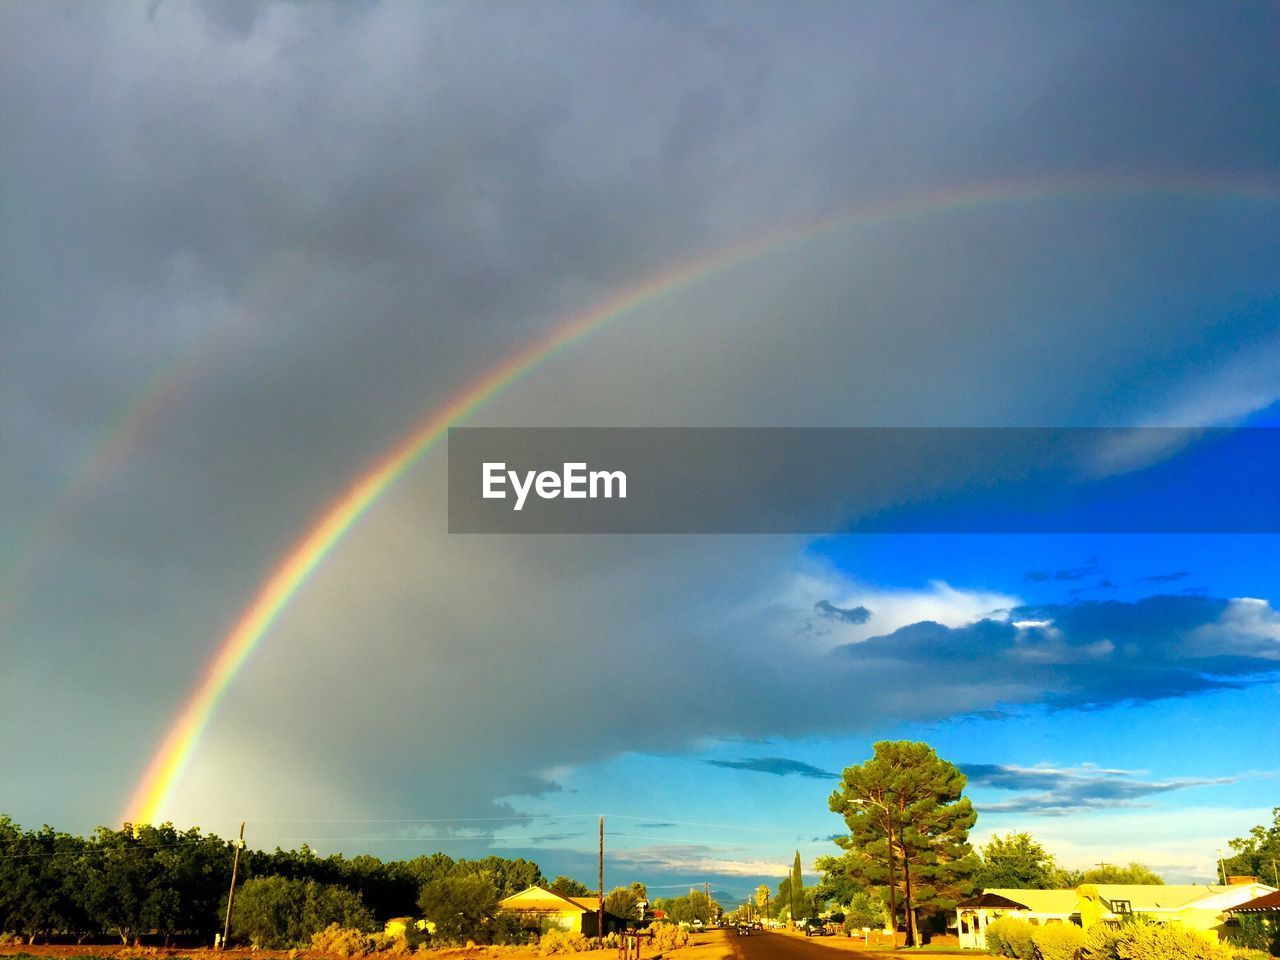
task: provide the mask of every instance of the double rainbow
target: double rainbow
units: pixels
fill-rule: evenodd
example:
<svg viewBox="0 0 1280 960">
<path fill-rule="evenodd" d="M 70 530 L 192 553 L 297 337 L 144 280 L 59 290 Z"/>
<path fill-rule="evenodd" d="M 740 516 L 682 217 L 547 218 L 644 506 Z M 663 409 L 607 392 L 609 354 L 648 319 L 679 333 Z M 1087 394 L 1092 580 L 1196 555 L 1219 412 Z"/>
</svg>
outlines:
<svg viewBox="0 0 1280 960">
<path fill-rule="evenodd" d="M 439 443 L 451 425 L 458 424 L 536 367 L 608 322 L 730 266 L 820 235 L 847 229 L 992 205 L 1083 196 L 1166 194 L 1275 202 L 1280 193 L 1272 184 L 1223 180 L 1162 180 L 1108 177 L 1024 181 L 935 190 L 860 208 L 763 236 L 669 269 L 554 327 L 550 332 L 502 361 L 433 410 L 326 509 L 279 563 L 222 642 L 147 767 L 128 804 L 124 819 L 138 824 L 158 821 L 196 750 L 221 699 L 291 599 L 345 534 L 415 462 Z"/>
</svg>

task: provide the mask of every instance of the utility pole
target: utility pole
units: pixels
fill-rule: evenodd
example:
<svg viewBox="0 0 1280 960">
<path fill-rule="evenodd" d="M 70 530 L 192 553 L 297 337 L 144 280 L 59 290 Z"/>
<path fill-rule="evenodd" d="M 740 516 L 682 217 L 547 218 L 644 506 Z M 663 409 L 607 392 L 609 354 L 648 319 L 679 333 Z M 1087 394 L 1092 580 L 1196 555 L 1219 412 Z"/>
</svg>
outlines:
<svg viewBox="0 0 1280 960">
<path fill-rule="evenodd" d="M 598 948 L 603 948 L 603 929 L 604 923 L 603 896 L 604 830 L 604 817 L 599 816 L 599 849 L 598 872 L 598 925 L 597 934 Z"/>
<path fill-rule="evenodd" d="M 707 927 L 709 928 L 714 918 L 712 914 L 711 901 L 709 890 L 709 882 L 704 882 L 704 890 L 707 904 L 708 912 Z"/>
<path fill-rule="evenodd" d="M 225 950 L 228 937 L 232 914 L 239 859 L 244 845 L 245 821 L 240 823 L 239 837 L 236 842 L 226 916 L 222 941 L 220 948 Z"/>
</svg>

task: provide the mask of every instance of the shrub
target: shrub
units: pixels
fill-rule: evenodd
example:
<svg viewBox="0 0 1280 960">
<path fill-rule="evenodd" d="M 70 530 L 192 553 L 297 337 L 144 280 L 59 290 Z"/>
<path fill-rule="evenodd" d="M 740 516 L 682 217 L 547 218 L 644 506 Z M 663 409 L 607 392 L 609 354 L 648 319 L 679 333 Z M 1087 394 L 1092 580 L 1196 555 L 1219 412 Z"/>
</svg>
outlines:
<svg viewBox="0 0 1280 960">
<path fill-rule="evenodd" d="M 1239 947 L 1227 947 L 1227 955 L 1233 960 L 1271 960 L 1272 954 L 1270 951 Z"/>
<path fill-rule="evenodd" d="M 590 942 L 580 933 L 571 931 L 567 932 L 555 928 L 542 935 L 539 942 L 539 954 L 545 956 L 581 952 L 590 949 Z"/>
<path fill-rule="evenodd" d="M 500 945 L 523 945 L 537 940 L 537 934 L 533 931 L 526 929 L 519 915 L 511 911 L 498 911 L 487 926 L 486 931 L 490 943 Z"/>
<path fill-rule="evenodd" d="M 1038 960 L 1078 960 L 1085 940 L 1085 935 L 1082 929 L 1070 924 L 1055 924 L 1033 929 L 1032 936 Z"/>
<path fill-rule="evenodd" d="M 1081 960 L 1119 960 L 1118 946 L 1120 941 L 1126 935 L 1120 927 L 1097 923 L 1087 931 L 1081 953 Z"/>
<path fill-rule="evenodd" d="M 650 926 L 653 933 L 652 942 L 652 952 L 663 952 L 687 945 L 690 938 L 688 931 L 675 924 L 665 923 L 661 923 Z"/>
<path fill-rule="evenodd" d="M 1027 921 L 1006 917 L 1002 917 L 986 927 L 988 949 L 996 955 L 1014 958 L 1018 960 L 1035 960 L 1035 945 L 1033 941 L 1033 928 Z"/>
<path fill-rule="evenodd" d="M 436 934 L 442 940 L 461 943 L 470 940 L 479 941 L 485 939 L 485 928 L 495 917 L 498 912 L 499 896 L 491 881 L 480 875 L 448 876 L 428 882 L 422 889 L 418 902 L 424 917 L 435 924 Z"/>
<path fill-rule="evenodd" d="M 372 939 L 358 929 L 341 927 L 338 923 L 332 923 L 324 929 L 314 934 L 311 941 L 311 950 L 344 958 L 362 956 L 370 951 L 373 946 Z"/>
<path fill-rule="evenodd" d="M 1195 931 L 1165 924 L 1141 924 L 1122 928 L 1122 935 L 1117 944 L 1118 960 L 1224 960 L 1229 954 L 1201 934 Z"/>
<path fill-rule="evenodd" d="M 886 918 L 883 904 L 878 897 L 874 897 L 866 891 L 861 891 L 852 897 L 843 924 L 846 932 L 856 929 L 860 931 L 863 928 L 881 929 L 885 926 Z"/>
</svg>

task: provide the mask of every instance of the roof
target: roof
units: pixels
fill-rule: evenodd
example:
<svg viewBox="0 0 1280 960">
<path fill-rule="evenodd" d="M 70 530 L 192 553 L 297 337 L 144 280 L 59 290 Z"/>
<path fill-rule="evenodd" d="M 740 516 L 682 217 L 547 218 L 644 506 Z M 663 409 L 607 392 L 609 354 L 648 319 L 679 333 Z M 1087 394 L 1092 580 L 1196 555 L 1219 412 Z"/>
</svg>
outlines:
<svg viewBox="0 0 1280 960">
<path fill-rule="evenodd" d="M 1022 909 L 1035 913 L 1069 916 L 1077 911 L 1079 896 L 1075 889 L 1054 889 L 1042 890 L 1007 888 L 985 889 L 984 894 L 992 894 L 1023 905 Z"/>
<path fill-rule="evenodd" d="M 1280 911 L 1280 891 L 1275 891 L 1258 897 L 1237 906 L 1228 908 L 1226 912 L 1260 913 Z"/>
<path fill-rule="evenodd" d="M 1012 901 L 1014 907 L 994 902 L 976 903 L 974 898 L 957 905 L 958 907 L 1014 910 L 1022 909 L 1032 913 L 1068 916 L 1079 911 L 1081 904 L 1096 897 L 1108 912 L 1115 901 L 1127 901 L 1131 913 L 1169 913 L 1191 908 L 1220 910 L 1229 908 L 1232 898 L 1270 889 L 1261 884 L 1241 884 L 1231 885 L 1083 884 L 1079 888 L 1040 890 L 1008 888 L 993 888 L 983 891 L 982 898 L 992 897 Z"/>
<path fill-rule="evenodd" d="M 571 898 L 540 886 L 531 886 L 525 890 L 503 899 L 499 906 L 507 910 L 550 911 L 562 912 L 568 910 L 583 912 L 595 909 L 595 900 L 590 900 L 591 906 L 583 906 L 588 901 L 584 898 Z"/>
<path fill-rule="evenodd" d="M 973 909 L 984 908 L 1029 910 L 1025 904 L 1011 900 L 992 892 L 985 892 L 980 895 L 969 898 L 956 904 L 956 909 Z"/>
</svg>

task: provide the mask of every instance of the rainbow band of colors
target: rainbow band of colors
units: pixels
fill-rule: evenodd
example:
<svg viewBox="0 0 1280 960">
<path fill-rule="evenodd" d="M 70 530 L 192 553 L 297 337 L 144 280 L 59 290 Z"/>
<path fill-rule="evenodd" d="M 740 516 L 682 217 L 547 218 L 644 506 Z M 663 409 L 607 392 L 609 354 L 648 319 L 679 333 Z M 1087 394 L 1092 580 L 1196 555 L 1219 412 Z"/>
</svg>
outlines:
<svg viewBox="0 0 1280 960">
<path fill-rule="evenodd" d="M 804 240 L 846 229 L 996 204 L 1108 195 L 1170 194 L 1275 201 L 1280 193 L 1275 185 L 1221 180 L 1163 180 L 1109 177 L 1027 181 L 919 193 L 779 231 L 675 267 L 557 325 L 549 334 L 508 357 L 426 416 L 412 431 L 367 471 L 329 507 L 275 569 L 223 641 L 156 752 L 132 796 L 124 818 L 133 823 L 157 823 L 192 758 L 220 700 L 281 613 L 315 569 L 353 526 L 403 473 L 444 437 L 448 430 L 540 364 L 609 321 L 727 267 Z"/>
</svg>

